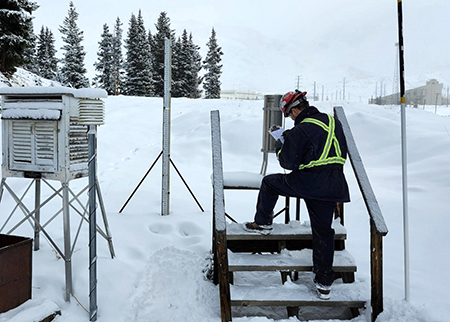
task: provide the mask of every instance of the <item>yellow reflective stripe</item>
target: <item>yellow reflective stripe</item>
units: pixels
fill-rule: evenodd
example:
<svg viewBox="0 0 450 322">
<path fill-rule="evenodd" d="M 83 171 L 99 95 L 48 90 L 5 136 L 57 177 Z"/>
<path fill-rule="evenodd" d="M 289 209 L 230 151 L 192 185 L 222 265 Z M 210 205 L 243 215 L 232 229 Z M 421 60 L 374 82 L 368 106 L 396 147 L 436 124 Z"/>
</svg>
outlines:
<svg viewBox="0 0 450 322">
<path fill-rule="evenodd" d="M 337 156 L 341 157 L 342 156 L 342 152 L 341 152 L 339 143 L 336 137 L 334 135 L 334 145 Z"/>
<path fill-rule="evenodd" d="M 335 119 L 329 115 L 327 115 L 329 120 L 329 127 L 323 122 L 319 120 L 311 118 L 307 118 L 302 121 L 302 123 L 311 123 L 319 126 L 327 132 L 327 139 L 322 153 L 318 160 L 314 160 L 306 165 L 300 165 L 299 170 L 316 166 L 326 165 L 333 164 L 340 164 L 344 165 L 346 160 L 345 158 L 342 158 L 342 154 L 339 142 L 336 137 L 335 132 Z M 332 144 L 335 148 L 336 156 L 334 157 L 328 157 Z"/>
<path fill-rule="evenodd" d="M 319 120 L 311 118 L 306 118 L 300 123 L 312 123 L 317 125 L 321 127 L 326 131 L 328 132 L 329 130 L 328 126 L 326 124 Z"/>
<path fill-rule="evenodd" d="M 321 160 L 311 161 L 309 164 L 305 165 L 301 165 L 299 166 L 299 170 L 301 170 L 307 168 L 311 168 L 315 166 L 319 166 L 333 164 L 340 164 L 344 165 L 346 161 L 347 160 L 341 157 L 330 157 L 332 158 L 328 158 L 325 160 Z"/>
<path fill-rule="evenodd" d="M 328 114 L 329 124 L 328 133 L 326 143 L 324 149 L 320 158 L 318 159 L 321 160 L 325 160 L 328 156 L 331 149 L 331 146 L 333 142 L 334 128 L 334 119 L 332 119 Z"/>
</svg>

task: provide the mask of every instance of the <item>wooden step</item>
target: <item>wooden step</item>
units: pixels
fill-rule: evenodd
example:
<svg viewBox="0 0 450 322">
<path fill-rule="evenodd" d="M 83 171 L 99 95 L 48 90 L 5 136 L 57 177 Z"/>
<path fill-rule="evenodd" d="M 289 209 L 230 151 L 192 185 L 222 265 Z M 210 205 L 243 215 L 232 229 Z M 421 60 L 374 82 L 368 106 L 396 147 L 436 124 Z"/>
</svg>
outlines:
<svg viewBox="0 0 450 322">
<path fill-rule="evenodd" d="M 292 221 L 288 224 L 276 223 L 273 224 L 273 230 L 268 234 L 264 234 L 257 232 L 250 232 L 245 230 L 242 223 L 227 223 L 227 240 L 278 240 L 276 241 L 285 240 L 311 240 L 312 236 L 311 227 L 307 224 L 296 221 Z M 346 228 L 340 224 L 339 220 L 337 219 L 333 221 L 333 227 L 335 231 L 335 240 L 345 240 L 347 235 Z"/>
<path fill-rule="evenodd" d="M 250 285 L 240 286 L 231 285 L 231 306 L 275 306 L 298 307 L 340 307 L 361 308 L 365 306 L 370 294 L 370 290 L 360 283 L 357 282 L 349 284 L 333 284 L 331 294 L 330 300 L 320 300 L 317 296 L 314 286 L 311 281 L 311 285 L 299 285 L 291 283 L 287 283 L 283 285 L 267 287 L 254 286 Z"/>
<path fill-rule="evenodd" d="M 240 271 L 312 271 L 313 267 L 312 258 L 312 249 L 304 249 L 299 251 L 284 251 L 279 254 L 257 254 L 228 252 L 229 271 L 233 272 Z M 335 272 L 356 272 L 357 268 L 353 257 L 347 250 L 341 250 L 339 251 L 335 251 L 334 255 L 333 268 Z"/>
</svg>

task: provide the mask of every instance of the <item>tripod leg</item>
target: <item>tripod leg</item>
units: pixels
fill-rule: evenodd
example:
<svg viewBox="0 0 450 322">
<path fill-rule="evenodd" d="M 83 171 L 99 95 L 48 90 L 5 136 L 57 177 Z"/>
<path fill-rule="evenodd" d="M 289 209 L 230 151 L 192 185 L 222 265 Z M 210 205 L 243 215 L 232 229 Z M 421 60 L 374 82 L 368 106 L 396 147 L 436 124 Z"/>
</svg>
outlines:
<svg viewBox="0 0 450 322">
<path fill-rule="evenodd" d="M 169 159 L 171 164 L 172 164 L 174 168 L 178 174 L 193 198 L 201 210 L 203 213 L 204 211 L 204 210 L 199 202 L 191 190 L 179 171 L 172 160 L 173 159 Z"/>
<path fill-rule="evenodd" d="M 115 257 L 115 253 L 111 235 L 105 209 L 103 200 L 98 179 L 97 177 L 96 179 L 97 195 L 98 197 L 101 210 L 104 223 L 109 247 L 111 256 L 113 258 Z"/>
<path fill-rule="evenodd" d="M 136 187 L 130 196 L 122 207 L 119 211 L 119 213 L 121 213 L 134 195 L 138 189 L 145 179 L 157 162 L 163 153 L 162 150 L 160 153 L 149 169 Z"/>
<path fill-rule="evenodd" d="M 0 185 L 0 202 L 1 202 L 3 194 L 4 186 L 4 184 L 6 180 L 6 178 L 3 178 Z"/>
</svg>

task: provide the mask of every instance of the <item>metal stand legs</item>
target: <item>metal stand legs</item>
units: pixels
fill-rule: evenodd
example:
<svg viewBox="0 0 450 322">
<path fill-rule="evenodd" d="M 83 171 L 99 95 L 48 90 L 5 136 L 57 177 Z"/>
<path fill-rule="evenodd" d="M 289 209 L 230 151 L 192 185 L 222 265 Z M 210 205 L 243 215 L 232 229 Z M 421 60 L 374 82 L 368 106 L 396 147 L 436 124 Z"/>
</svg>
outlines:
<svg viewBox="0 0 450 322">
<path fill-rule="evenodd" d="M 66 285 L 65 296 L 65 301 L 70 301 L 70 296 L 73 292 L 72 283 L 72 256 L 83 222 L 89 222 L 87 205 L 81 203 L 79 196 L 87 190 L 87 186 L 76 194 L 71 190 L 68 183 L 62 183 L 60 189 L 56 189 L 48 182 L 44 179 L 33 179 L 20 198 L 6 182 L 6 178 L 3 178 L 0 185 L 0 197 L 2 197 L 4 190 L 8 191 L 14 200 L 16 204 L 5 220 L 4 224 L 0 228 L 0 234 L 5 228 L 18 208 L 23 212 L 24 217 L 15 225 L 7 230 L 5 234 L 11 234 L 27 220 L 33 228 L 35 245 L 33 250 L 39 250 L 40 246 L 40 234 L 43 234 L 55 250 L 65 261 L 65 281 Z M 96 224 L 97 231 L 101 236 L 107 240 L 111 257 L 114 258 L 115 254 L 108 222 L 105 209 L 98 182 L 96 178 L 96 190 L 105 228 L 105 232 Z M 62 212 L 63 219 L 64 241 L 64 248 L 59 247 L 47 231 L 46 227 Z M 41 209 L 58 195 L 62 198 L 62 208 L 46 221 L 41 223 Z M 71 238 L 70 212 L 71 209 L 75 212 L 80 215 L 80 220 L 75 237 Z M 33 184 L 35 185 L 35 209 L 30 211 L 24 203 L 25 197 L 30 190 Z M 48 198 L 43 201 L 41 199 L 41 183 L 44 182 L 53 192 Z"/>
</svg>

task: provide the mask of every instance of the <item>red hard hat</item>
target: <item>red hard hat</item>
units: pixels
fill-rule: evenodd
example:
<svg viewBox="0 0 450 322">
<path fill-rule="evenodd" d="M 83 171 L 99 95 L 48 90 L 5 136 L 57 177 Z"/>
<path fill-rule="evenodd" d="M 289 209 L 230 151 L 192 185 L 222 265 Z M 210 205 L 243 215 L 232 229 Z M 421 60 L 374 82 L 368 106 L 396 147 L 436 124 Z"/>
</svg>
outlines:
<svg viewBox="0 0 450 322">
<path fill-rule="evenodd" d="M 306 96 L 307 92 L 301 92 L 297 90 L 293 91 L 291 91 L 282 96 L 280 100 L 280 108 L 283 113 L 285 117 L 288 117 L 290 113 L 292 108 L 306 101 L 307 101 Z"/>
</svg>

